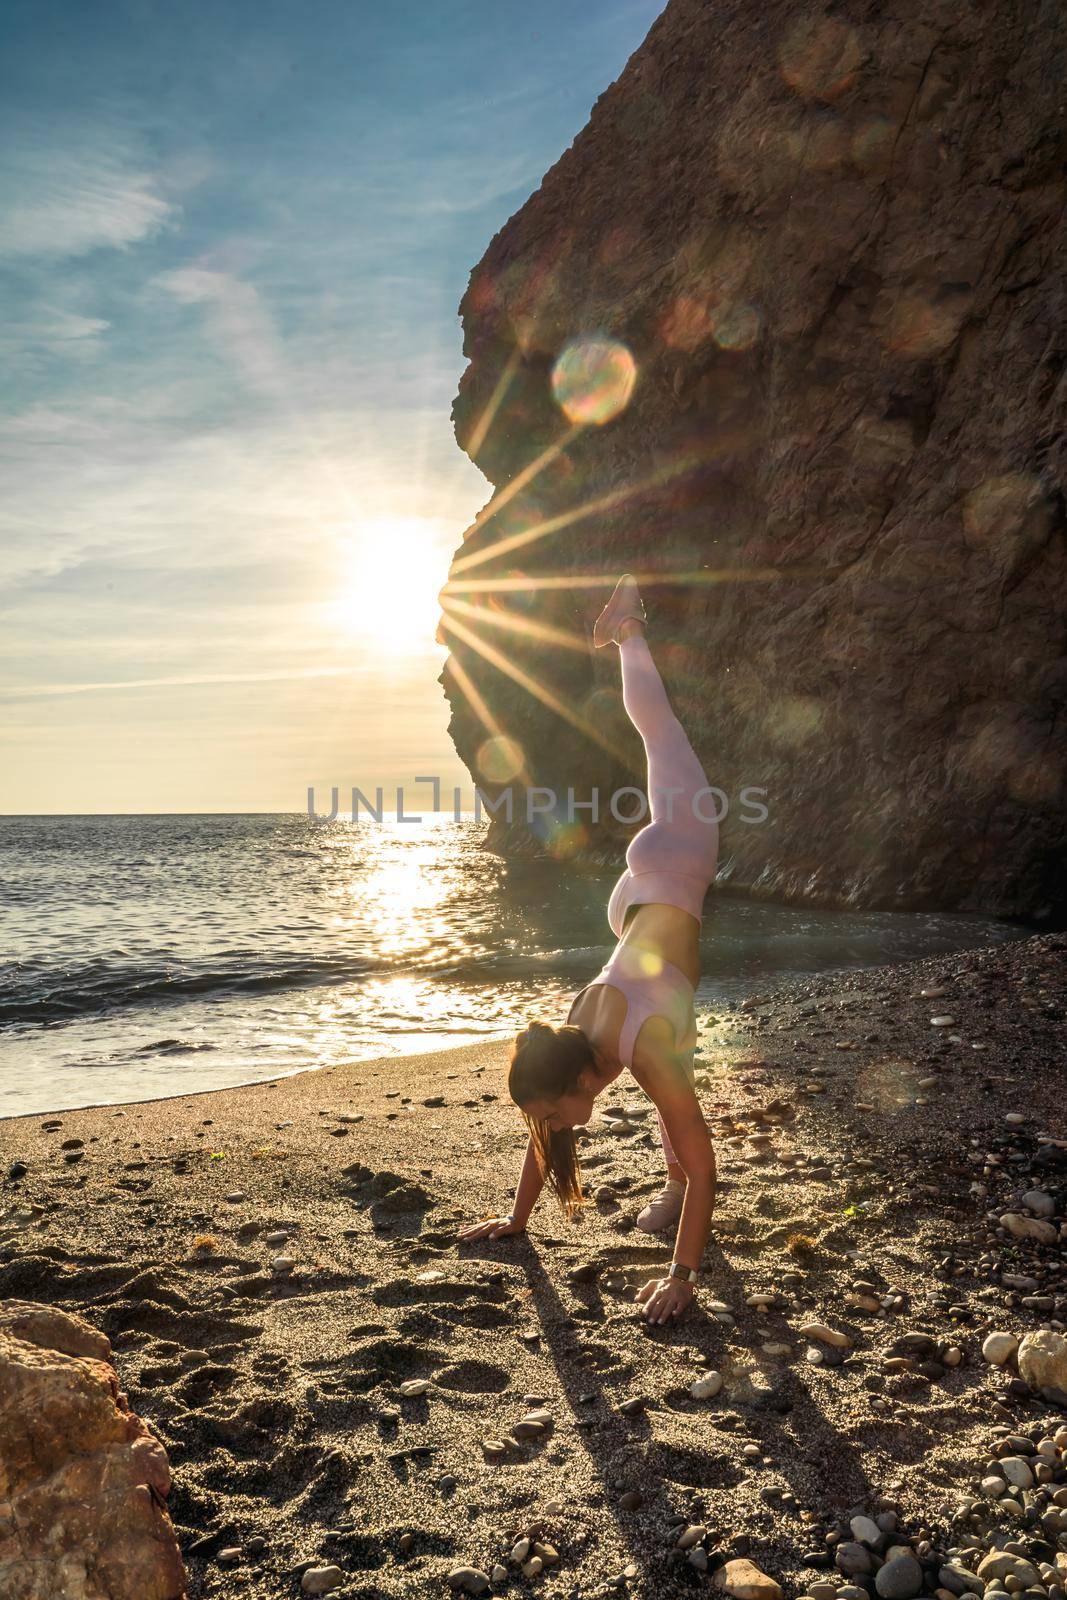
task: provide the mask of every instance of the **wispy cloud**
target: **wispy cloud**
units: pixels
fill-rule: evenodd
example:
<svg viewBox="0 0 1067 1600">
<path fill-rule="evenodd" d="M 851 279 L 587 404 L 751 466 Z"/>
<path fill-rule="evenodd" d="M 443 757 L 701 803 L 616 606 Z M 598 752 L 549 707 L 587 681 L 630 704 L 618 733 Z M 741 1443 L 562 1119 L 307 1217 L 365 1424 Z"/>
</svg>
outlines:
<svg viewBox="0 0 1067 1600">
<path fill-rule="evenodd" d="M 13 317 L 6 325 L 0 326 L 0 351 L 14 356 L 28 350 L 42 351 L 80 361 L 94 359 L 101 354 L 104 346 L 103 336 L 111 325 L 103 318 L 86 316 L 51 305 L 44 305 L 21 317 Z"/>
<path fill-rule="evenodd" d="M 155 234 L 176 217 L 176 207 L 161 193 L 159 175 L 151 169 L 137 136 L 119 125 L 24 113 L 2 120 L 0 138 L 0 256 L 10 258 L 75 258 L 100 247 L 122 249 Z"/>
<path fill-rule="evenodd" d="M 187 674 L 116 681 L 81 682 L 35 685 L 12 688 L 0 687 L 0 699 L 15 699 L 118 692 L 132 690 L 229 684 L 288 682 L 319 678 L 350 677 L 373 670 L 366 662 L 360 666 L 280 669 L 271 671 L 235 673 Z"/>
</svg>

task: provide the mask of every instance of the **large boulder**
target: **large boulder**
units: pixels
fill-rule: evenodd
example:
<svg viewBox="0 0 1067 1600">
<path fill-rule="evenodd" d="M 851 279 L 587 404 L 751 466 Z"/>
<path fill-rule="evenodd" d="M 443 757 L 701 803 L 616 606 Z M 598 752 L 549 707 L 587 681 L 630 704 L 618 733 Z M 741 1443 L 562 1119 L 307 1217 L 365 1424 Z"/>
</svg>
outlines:
<svg viewBox="0 0 1067 1600">
<path fill-rule="evenodd" d="M 1067 1404 L 1067 1336 L 1051 1329 L 1041 1329 L 1024 1335 L 1019 1345 L 1017 1358 L 1020 1375 L 1030 1386 L 1058 1405 Z"/>
<path fill-rule="evenodd" d="M 587 126 L 475 266 L 461 309 L 468 363 L 453 410 L 457 439 L 497 489 L 454 558 L 442 635 L 452 651 L 443 676 L 456 749 L 491 799 L 513 788 L 516 823 L 491 826 L 500 848 L 618 856 L 628 831 L 606 814 L 613 790 L 644 778 L 640 748 L 620 709 L 615 650 L 595 654 L 584 641 L 615 576 L 630 568 L 645 580 L 655 652 L 708 774 L 731 803 L 721 831 L 720 882 L 763 895 L 830 905 L 963 908 L 1034 915 L 1067 902 L 1065 440 L 1065 32 L 1056 6 L 1007 0 L 898 0 L 897 5 L 817 7 L 795 0 L 672 0 L 617 82 L 597 101 Z M 525 798 L 538 784 L 555 791 L 561 813 L 525 826 Z M 602 820 L 564 808 L 600 788 Z M 768 821 L 741 796 L 765 787 Z"/>
<path fill-rule="evenodd" d="M 180 1600 L 186 1591 L 184 1570 L 165 1502 L 171 1479 L 165 1451 L 127 1404 L 109 1359 L 110 1343 L 80 1317 L 23 1302 L 0 1302 L 0 1594 L 7 1600 Z"/>
</svg>

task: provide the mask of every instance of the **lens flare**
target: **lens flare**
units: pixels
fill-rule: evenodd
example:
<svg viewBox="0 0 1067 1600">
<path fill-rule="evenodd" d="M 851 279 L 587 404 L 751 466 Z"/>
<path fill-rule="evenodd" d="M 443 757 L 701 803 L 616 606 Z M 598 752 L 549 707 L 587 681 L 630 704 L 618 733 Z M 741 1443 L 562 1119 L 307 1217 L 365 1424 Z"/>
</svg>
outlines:
<svg viewBox="0 0 1067 1600">
<path fill-rule="evenodd" d="M 831 18 L 810 17 L 802 20 L 794 26 L 779 47 L 778 56 L 782 76 L 794 91 L 804 97 L 830 103 L 854 83 L 864 52 L 856 31 L 846 24 Z"/>
<path fill-rule="evenodd" d="M 664 341 L 673 348 L 691 353 L 713 335 L 715 324 L 713 314 L 706 303 L 692 295 L 682 294 L 676 299 L 663 320 L 661 331 Z"/>
<path fill-rule="evenodd" d="M 875 117 L 866 123 L 852 138 L 851 149 L 854 162 L 863 172 L 870 172 L 882 166 L 891 156 L 897 130 L 889 120 L 883 117 Z"/>
<path fill-rule="evenodd" d="M 617 416 L 628 406 L 636 382 L 637 370 L 633 356 L 623 343 L 603 337 L 573 339 L 561 352 L 553 368 L 551 384 L 554 398 L 569 421 L 576 424 L 601 426 Z"/>
<path fill-rule="evenodd" d="M 721 349 L 741 351 L 751 348 L 758 338 L 761 322 L 759 313 L 753 306 L 746 304 L 737 304 L 717 314 L 714 337 Z"/>
<path fill-rule="evenodd" d="M 936 303 L 921 295 L 915 294 L 904 298 L 895 305 L 890 316 L 884 342 L 891 352 L 910 358 L 917 359 L 939 354 L 948 348 L 957 337 L 969 307 L 968 299 L 961 296 Z"/>
<path fill-rule="evenodd" d="M 581 823 L 558 823 L 552 826 L 545 846 L 549 854 L 554 860 L 565 861 L 577 856 L 588 842 L 588 831 Z"/>
<path fill-rule="evenodd" d="M 476 757 L 479 773 L 488 781 L 494 783 L 507 783 L 519 775 L 524 765 L 524 753 L 519 743 L 505 735 L 498 735 L 486 739 L 479 748 Z"/>
<path fill-rule="evenodd" d="M 1014 538 L 1019 532 L 1032 509 L 1040 504 L 1040 486 L 1036 477 L 1023 473 L 1008 473 L 984 481 L 968 493 L 963 503 L 963 521 L 968 542 L 975 545 Z"/>
</svg>

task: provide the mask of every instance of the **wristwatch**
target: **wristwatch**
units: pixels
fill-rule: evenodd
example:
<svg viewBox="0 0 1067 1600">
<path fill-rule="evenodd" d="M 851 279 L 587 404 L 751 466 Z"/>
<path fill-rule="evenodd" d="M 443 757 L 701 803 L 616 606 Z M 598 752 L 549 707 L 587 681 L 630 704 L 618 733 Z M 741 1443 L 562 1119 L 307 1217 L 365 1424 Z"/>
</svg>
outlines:
<svg viewBox="0 0 1067 1600">
<path fill-rule="evenodd" d="M 685 1266 L 681 1262 L 674 1261 L 671 1265 L 668 1276 L 693 1284 L 698 1280 L 698 1272 Z"/>
</svg>

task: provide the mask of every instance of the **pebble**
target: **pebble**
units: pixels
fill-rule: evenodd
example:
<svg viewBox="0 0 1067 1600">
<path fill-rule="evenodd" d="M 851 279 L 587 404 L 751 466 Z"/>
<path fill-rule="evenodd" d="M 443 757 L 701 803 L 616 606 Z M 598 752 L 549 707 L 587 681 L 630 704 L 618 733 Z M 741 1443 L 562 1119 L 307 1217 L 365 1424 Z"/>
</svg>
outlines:
<svg viewBox="0 0 1067 1600">
<path fill-rule="evenodd" d="M 713 1397 L 719 1394 L 723 1385 L 723 1380 L 720 1372 L 712 1371 L 705 1376 L 697 1379 L 690 1384 L 690 1393 L 693 1398 L 699 1400 Z"/>
<path fill-rule="evenodd" d="M 1019 1488 L 1031 1488 L 1034 1484 L 1034 1476 L 1028 1463 L 1022 1456 L 1011 1456 L 1001 1458 L 998 1463 L 1001 1474 L 1012 1485 Z"/>
<path fill-rule="evenodd" d="M 872 1569 L 871 1552 L 867 1545 L 859 1541 L 839 1541 L 834 1552 L 835 1563 L 840 1571 L 846 1575 L 866 1574 Z"/>
<path fill-rule="evenodd" d="M 279 1256 L 272 1259 L 270 1263 L 271 1270 L 275 1276 L 282 1277 L 288 1276 L 295 1270 L 297 1263 L 295 1258 L 287 1256 Z"/>
<path fill-rule="evenodd" d="M 418 1397 L 426 1394 L 431 1386 L 428 1379 L 413 1379 L 401 1382 L 399 1386 L 399 1393 L 406 1398 Z"/>
<path fill-rule="evenodd" d="M 912 1600 L 921 1593 L 923 1585 L 923 1573 L 921 1565 L 910 1551 L 904 1551 L 886 1560 L 875 1576 L 875 1586 L 878 1594 L 885 1600 Z"/>
<path fill-rule="evenodd" d="M 265 1243 L 269 1246 L 279 1246 L 285 1244 L 289 1236 L 287 1230 L 275 1230 L 265 1235 Z"/>
<path fill-rule="evenodd" d="M 955 1017 L 947 1014 L 933 1016 L 930 1019 L 930 1025 L 936 1027 L 943 1027 L 954 1026 L 956 1021 Z"/>
<path fill-rule="evenodd" d="M 303 1592 L 310 1595 L 320 1595 L 330 1592 L 344 1582 L 346 1576 L 338 1566 L 311 1567 L 302 1575 L 301 1586 Z"/>
<path fill-rule="evenodd" d="M 776 1581 L 763 1572 L 752 1562 L 742 1557 L 728 1561 L 714 1573 L 712 1582 L 736 1600 L 783 1600 L 783 1591 Z"/>
<path fill-rule="evenodd" d="M 689 1524 L 683 1530 L 676 1541 L 676 1548 L 683 1550 L 689 1550 L 701 1542 L 707 1535 L 708 1530 L 705 1524 Z"/>
<path fill-rule="evenodd" d="M 982 1594 L 984 1587 L 984 1581 L 968 1568 L 947 1564 L 940 1567 L 938 1575 L 939 1584 L 954 1594 L 960 1595 L 969 1593 Z"/>
<path fill-rule="evenodd" d="M 883 1532 L 871 1518 L 865 1515 L 853 1516 L 850 1522 L 850 1528 L 854 1539 L 875 1548 L 881 1547 L 883 1539 Z"/>
<path fill-rule="evenodd" d="M 1054 1224 L 1038 1218 L 1017 1213 L 1008 1212 L 1000 1216 L 999 1225 L 1015 1239 L 1032 1239 L 1042 1243 L 1054 1243 L 1059 1239 L 1058 1230 Z"/>
<path fill-rule="evenodd" d="M 1006 1551 L 996 1551 L 985 1556 L 978 1566 L 976 1576 L 988 1584 L 992 1580 L 1006 1580 L 1013 1577 L 1020 1579 L 1026 1588 L 1040 1584 L 1040 1576 L 1035 1567 L 1026 1559 Z"/>
<path fill-rule="evenodd" d="M 993 1331 L 985 1339 L 982 1346 L 982 1354 L 985 1360 L 992 1365 L 1003 1366 L 1013 1357 L 1018 1347 L 1018 1340 L 1010 1333 L 999 1331 Z"/>
<path fill-rule="evenodd" d="M 453 1589 L 462 1591 L 472 1595 L 482 1595 L 490 1589 L 490 1579 L 483 1571 L 470 1567 L 459 1567 L 450 1572 L 448 1576 L 448 1582 Z"/>
<path fill-rule="evenodd" d="M 852 1342 L 848 1335 L 819 1322 L 804 1322 L 799 1328 L 798 1332 L 805 1338 L 812 1339 L 839 1349 L 845 1349 L 850 1348 Z"/>
</svg>

